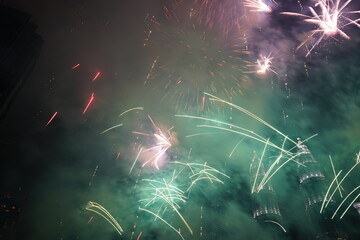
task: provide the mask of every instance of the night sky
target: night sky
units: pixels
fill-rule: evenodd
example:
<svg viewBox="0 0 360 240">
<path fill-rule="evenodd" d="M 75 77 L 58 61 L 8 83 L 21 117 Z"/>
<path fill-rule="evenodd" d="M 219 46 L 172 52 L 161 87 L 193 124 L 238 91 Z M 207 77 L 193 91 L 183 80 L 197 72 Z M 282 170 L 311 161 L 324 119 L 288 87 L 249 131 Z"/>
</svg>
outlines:
<svg viewBox="0 0 360 240">
<path fill-rule="evenodd" d="M 172 184 L 185 192 L 186 202 L 177 201 L 179 211 L 194 232 L 192 236 L 180 217 L 170 206 L 161 213 L 162 218 L 181 232 L 185 239 L 271 239 L 271 233 L 258 224 L 252 215 L 251 188 L 249 168 L 254 150 L 261 157 L 265 144 L 229 131 L 203 127 L 204 125 L 225 126 L 209 121 L 174 116 L 182 114 L 219 120 L 251 130 L 281 147 L 284 139 L 282 135 L 231 106 L 214 101 L 203 92 L 207 92 L 246 109 L 266 121 L 294 141 L 319 134 L 306 143 L 325 174 L 325 185 L 329 186 L 334 177 L 329 159 L 330 154 L 337 171 L 347 172 L 356 162 L 356 155 L 360 149 L 360 29 L 354 24 L 341 29 L 352 39 L 348 40 L 337 34 L 332 37 L 325 37 L 306 58 L 307 51 L 322 34 L 316 35 L 304 47 L 296 48 L 316 26 L 305 22 L 303 17 L 284 15 L 280 12 L 296 12 L 312 16 L 308 7 L 316 4 L 311 0 L 278 0 L 271 13 L 253 12 L 244 7 L 242 0 L 177 0 L 107 0 L 23 1 L 4 1 L 5 5 L 32 15 L 32 22 L 38 25 L 37 33 L 45 40 L 35 67 L 0 124 L 1 161 L 0 176 L 2 191 L 19 192 L 26 197 L 16 229 L 16 239 L 138 239 L 181 239 L 177 233 L 163 222 L 138 207 L 145 208 L 156 213 L 161 205 L 161 199 L 147 206 L 141 199 L 153 198 L 148 179 Z M 272 178 L 288 239 L 302 239 L 308 230 L 303 196 L 299 189 L 296 164 L 290 161 Z M 171 133 L 171 146 L 159 161 L 159 169 L 152 163 L 144 165 L 153 155 L 153 151 L 141 153 L 130 174 L 130 170 L 141 148 L 148 149 L 154 144 L 154 133 L 159 134 L 159 128 L 166 137 Z M 175 162 L 206 164 L 227 175 L 214 174 L 221 182 L 200 180 L 188 191 L 191 173 L 187 167 Z M 352 206 L 340 223 L 350 240 L 359 237 L 360 217 Z M 89 200 L 98 203 L 108 210 L 124 230 L 122 237 L 100 216 L 85 209 Z M 360 170 L 358 165 L 342 184 L 345 196 L 359 185 Z M 256 59 L 271 54 L 271 70 L 263 74 L 256 73 Z M 273 161 L 280 152 L 269 146 L 264 157 Z M 360 10 L 358 0 L 353 0 L 344 12 Z M 358 189 L 347 201 L 340 212 L 360 193 Z M 287 151 L 295 145 L 287 140 L 284 147 Z M 359 13 L 347 13 L 351 19 L 359 19 Z M 94 99 L 84 114 L 84 110 L 93 93 Z M 122 112 L 135 107 L 144 107 L 126 113 L 119 117 Z M 104 130 L 119 124 L 123 125 L 101 134 Z M 337 204 L 343 200 L 336 194 Z M 56 111 L 56 117 L 46 125 Z M 231 151 L 242 140 L 230 157 Z M 206 134 L 188 137 L 200 133 Z"/>
</svg>

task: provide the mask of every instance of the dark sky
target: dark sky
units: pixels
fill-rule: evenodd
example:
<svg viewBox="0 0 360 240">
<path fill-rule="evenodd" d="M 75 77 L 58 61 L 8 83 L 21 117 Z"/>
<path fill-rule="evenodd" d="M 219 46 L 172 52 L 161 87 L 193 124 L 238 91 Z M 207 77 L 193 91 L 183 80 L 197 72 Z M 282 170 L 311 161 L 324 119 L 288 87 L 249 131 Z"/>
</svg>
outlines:
<svg viewBox="0 0 360 240">
<path fill-rule="evenodd" d="M 135 239 L 142 232 L 141 239 L 180 239 L 179 235 L 159 220 L 155 221 L 150 214 L 137 209 L 144 204 L 138 200 L 149 198 L 148 183 L 142 179 L 169 181 L 175 170 L 181 171 L 175 161 L 205 163 L 230 176 L 216 175 L 224 184 L 205 180 L 194 186 L 186 202 L 180 204 L 179 210 L 195 232 L 192 237 L 177 214 L 168 209 L 162 216 L 184 234 L 185 239 L 199 239 L 203 230 L 203 239 L 256 239 L 270 239 L 270 233 L 252 219 L 249 166 L 255 150 L 260 156 L 265 144 L 247 139 L 240 143 L 232 157 L 228 155 L 243 136 L 234 134 L 211 134 L 187 138 L 191 134 L 220 131 L 198 128 L 199 124 L 215 125 L 209 121 L 189 120 L 173 116 L 179 114 L 207 116 L 252 130 L 281 146 L 284 137 L 242 112 L 223 104 L 211 104 L 207 97 L 202 108 L 204 90 L 226 99 L 254 113 L 294 140 L 319 134 L 307 143 L 326 176 L 325 185 L 329 185 L 334 177 L 329 160 L 331 154 L 337 171 L 347 172 L 355 163 L 356 155 L 360 149 L 360 81 L 360 29 L 353 25 L 343 28 L 352 40 L 346 40 L 338 35 L 324 39 L 306 58 L 306 48 L 295 49 L 314 26 L 303 22 L 299 17 L 280 15 L 284 11 L 300 11 L 299 1 L 281 0 L 271 13 L 251 13 L 242 6 L 241 1 L 178 1 L 114 0 L 66 1 L 13 1 L 4 4 L 32 15 L 32 21 L 38 25 L 37 33 L 45 40 L 35 67 L 0 125 L 1 156 L 3 164 L 0 180 L 4 191 L 17 192 L 26 197 L 17 227 L 16 239 Z M 307 229 L 302 195 L 298 186 L 296 164 L 288 163 L 272 180 L 283 216 L 283 225 L 289 231 L 288 239 L 301 239 Z M 165 163 L 157 170 L 152 166 L 140 166 L 149 156 L 142 154 L 130 175 L 130 169 L 141 145 L 148 148 L 154 143 L 152 137 L 134 134 L 134 130 L 152 135 L 155 130 L 148 115 L 163 132 L 172 127 L 172 147 L 167 151 Z M 98 215 L 85 210 L 88 200 L 104 205 L 124 229 L 124 236 L 119 236 L 112 226 Z M 360 220 L 352 206 L 340 223 L 351 239 L 358 237 Z M 252 66 L 258 57 L 272 53 L 272 69 L 277 73 L 255 74 Z M 348 193 L 359 185 L 359 166 L 343 182 L 344 193 Z M 189 172 L 176 178 L 175 185 L 185 191 L 189 183 Z M 187 17 L 192 8 L 203 23 L 194 26 Z M 307 6 L 312 6 L 314 1 L 300 1 L 304 14 L 310 14 Z M 118 117 L 124 110 L 143 106 L 145 110 L 133 111 Z M 83 110 L 93 92 L 94 100 L 84 115 Z M 99 133 L 121 122 L 123 126 L 103 134 Z M 213 9 L 208 12 L 199 10 L 199 2 L 205 2 L 205 9 Z M 348 11 L 360 9 L 355 3 L 350 3 Z M 59 112 L 49 125 L 44 127 L 55 112 Z M 268 150 L 266 158 L 280 153 Z M 359 192 L 358 191 L 348 199 L 346 207 Z M 172 12 L 167 18 L 164 4 Z M 360 14 L 348 14 L 353 19 L 357 19 Z M 287 141 L 285 149 L 294 147 Z M 209 15 L 212 26 L 205 21 Z M 98 71 L 101 76 L 92 81 Z M 148 208 L 156 212 L 155 204 Z M 235 19 L 240 25 L 240 30 L 236 28 Z"/>
</svg>

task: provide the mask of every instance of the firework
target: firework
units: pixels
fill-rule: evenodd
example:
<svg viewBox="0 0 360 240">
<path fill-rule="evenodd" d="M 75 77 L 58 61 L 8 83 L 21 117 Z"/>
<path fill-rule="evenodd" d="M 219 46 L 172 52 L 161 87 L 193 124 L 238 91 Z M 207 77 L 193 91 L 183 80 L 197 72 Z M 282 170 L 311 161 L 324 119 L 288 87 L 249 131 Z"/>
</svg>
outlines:
<svg viewBox="0 0 360 240">
<path fill-rule="evenodd" d="M 187 190 L 186 189 L 187 192 L 191 190 L 191 189 L 195 184 L 196 183 L 201 180 L 208 180 L 212 183 L 214 182 L 218 182 L 222 184 L 224 184 L 224 182 L 219 179 L 215 174 L 218 174 L 223 176 L 227 178 L 231 178 L 229 176 L 210 166 L 208 166 L 206 162 L 203 164 L 195 163 L 191 163 L 173 162 L 176 164 L 184 165 L 188 167 L 192 174 L 190 175 L 191 183 Z"/>
<path fill-rule="evenodd" d="M 169 128 L 165 133 L 156 125 L 149 115 L 148 116 L 148 117 L 152 124 L 154 131 L 153 133 L 149 133 L 139 132 L 133 131 L 134 134 L 146 136 L 151 138 L 153 145 L 149 147 L 146 148 L 142 147 L 138 153 L 137 157 L 134 162 L 133 166 L 137 160 L 141 155 L 145 158 L 145 162 L 142 164 L 142 168 L 143 167 L 149 164 L 153 166 L 157 169 L 159 170 L 159 163 L 164 161 L 166 158 L 166 152 L 172 145 L 171 141 L 172 141 L 171 131 L 173 127 Z M 131 173 L 132 168 L 134 168 L 132 167 L 130 171 Z"/>
<path fill-rule="evenodd" d="M 81 64 L 77 64 L 75 65 L 70 69 L 74 69 L 79 67 L 80 65 Z"/>
<path fill-rule="evenodd" d="M 243 36 L 240 31 L 239 17 L 237 12 L 238 4 L 232 1 L 193 1 L 188 9 L 186 4 L 175 7 L 163 6 L 163 17 L 148 17 L 152 34 L 147 46 L 156 50 L 156 55 L 149 67 L 149 71 L 144 82 L 160 94 L 163 100 L 181 110 L 193 110 L 200 111 L 209 110 L 210 103 L 205 101 L 204 91 L 225 96 L 235 96 L 241 93 L 242 83 L 248 80 L 244 73 L 248 62 L 243 58 L 247 53 L 242 46 Z"/>
<path fill-rule="evenodd" d="M 47 127 L 53 120 L 58 113 L 59 112 L 55 112 L 46 124 L 45 127 Z"/>
<path fill-rule="evenodd" d="M 251 10 L 249 11 L 254 12 L 272 12 L 272 10 L 270 6 L 265 3 L 261 0 L 245 0 L 244 5 L 244 6 L 250 8 Z"/>
<path fill-rule="evenodd" d="M 84 109 L 82 114 L 85 114 L 92 102 L 93 102 L 94 98 L 94 93 L 92 93 L 87 105 L 86 106 Z"/>
<path fill-rule="evenodd" d="M 332 219 L 333 219 L 341 207 L 345 202 L 351 195 L 353 193 L 358 189 L 360 188 L 360 185 L 358 186 L 351 191 L 343 200 L 339 205 L 337 209 L 335 211 L 331 218 Z M 358 196 L 357 196 L 352 203 L 348 205 L 350 206 L 354 203 Z M 344 211 L 344 214 L 339 218 L 343 218 L 342 217 L 345 213 L 348 210 Z"/>
<path fill-rule="evenodd" d="M 92 81 L 96 81 L 94 80 L 98 79 L 99 75 L 100 77 L 101 72 L 97 72 L 93 78 Z"/>
<path fill-rule="evenodd" d="M 302 42 L 298 47 L 299 48 L 306 44 L 309 41 L 316 35 L 320 35 L 312 46 L 306 55 L 307 57 L 310 53 L 324 38 L 333 37 L 338 34 L 347 40 L 351 38 L 341 29 L 349 25 L 354 25 L 360 27 L 359 23 L 360 19 L 353 20 L 346 16 L 347 14 L 356 13 L 360 13 L 360 11 L 352 11 L 346 12 L 345 7 L 353 0 L 347 0 L 345 3 L 341 4 L 341 0 L 316 0 L 315 8 L 309 7 L 312 16 L 302 14 L 298 13 L 288 12 L 283 12 L 282 14 L 297 16 L 305 18 L 304 21 L 312 24 L 317 25 L 317 29 L 310 32 L 309 37 Z"/>
<path fill-rule="evenodd" d="M 102 217 L 110 223 L 121 236 L 124 231 L 117 221 L 115 219 L 104 207 L 99 204 L 95 202 L 90 201 L 87 203 L 86 210 L 94 212 Z"/>
<path fill-rule="evenodd" d="M 259 60 L 258 58 L 255 64 L 249 65 L 248 66 L 256 69 L 254 71 L 250 71 L 250 73 L 256 73 L 262 75 L 266 74 L 268 72 L 272 72 L 276 74 L 278 74 L 271 68 L 272 64 L 272 60 L 275 58 L 269 54 L 268 56 L 260 55 L 260 56 Z"/>
<path fill-rule="evenodd" d="M 173 178 L 169 183 L 164 179 L 160 181 L 148 179 L 144 179 L 144 181 L 147 181 L 151 187 L 143 189 L 146 191 L 151 191 L 151 194 L 153 197 L 140 200 L 140 202 L 145 202 L 145 207 L 152 205 L 159 202 L 160 206 L 157 212 L 165 212 L 168 205 L 178 215 L 185 225 L 190 233 L 193 234 L 193 232 L 190 226 L 178 210 L 180 207 L 178 202 L 186 203 L 186 198 L 184 195 L 184 191 L 173 185 L 172 184 Z M 157 213 L 157 218 L 159 215 Z"/>
</svg>

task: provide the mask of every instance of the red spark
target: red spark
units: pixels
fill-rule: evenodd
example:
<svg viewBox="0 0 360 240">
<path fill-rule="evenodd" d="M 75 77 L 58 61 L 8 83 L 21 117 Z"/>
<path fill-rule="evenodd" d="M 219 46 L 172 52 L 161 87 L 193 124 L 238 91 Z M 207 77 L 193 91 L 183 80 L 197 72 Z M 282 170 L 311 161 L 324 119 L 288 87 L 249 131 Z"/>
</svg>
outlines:
<svg viewBox="0 0 360 240">
<path fill-rule="evenodd" d="M 120 155 L 120 152 L 118 152 L 116 159 L 117 161 Z"/>
<path fill-rule="evenodd" d="M 70 69 L 74 69 L 80 66 L 80 64 L 77 64 L 75 65 Z"/>
<path fill-rule="evenodd" d="M 91 80 L 94 81 L 98 78 L 101 73 L 102 72 L 97 72 L 93 79 Z"/>
<path fill-rule="evenodd" d="M 137 240 L 139 240 L 142 234 L 142 232 L 140 232 L 137 238 Z"/>
<path fill-rule="evenodd" d="M 50 124 L 57 114 L 59 112 L 55 112 L 50 119 L 46 124 L 45 127 L 46 127 Z"/>
<path fill-rule="evenodd" d="M 83 112 L 84 115 L 85 113 L 94 99 L 94 94 L 93 92 L 90 98 L 88 103 Z"/>
<path fill-rule="evenodd" d="M 94 217 L 92 215 L 88 222 L 88 224 L 92 221 Z"/>
</svg>

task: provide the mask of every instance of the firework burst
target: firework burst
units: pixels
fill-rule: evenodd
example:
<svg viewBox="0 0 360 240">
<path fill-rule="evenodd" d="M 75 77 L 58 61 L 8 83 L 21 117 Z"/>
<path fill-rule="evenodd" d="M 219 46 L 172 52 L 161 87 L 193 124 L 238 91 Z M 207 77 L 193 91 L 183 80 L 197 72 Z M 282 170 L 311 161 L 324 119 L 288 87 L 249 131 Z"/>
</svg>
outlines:
<svg viewBox="0 0 360 240">
<path fill-rule="evenodd" d="M 308 56 L 313 49 L 325 38 L 334 37 L 339 34 L 341 36 L 346 39 L 351 39 L 342 29 L 346 26 L 350 25 L 354 25 L 360 27 L 359 23 L 360 19 L 353 20 L 346 16 L 347 14 L 356 13 L 360 13 L 360 11 L 345 11 L 345 7 L 353 0 L 348 0 L 344 3 L 341 3 L 341 0 L 316 0 L 315 8 L 309 7 L 310 13 L 311 11 L 311 16 L 297 13 L 289 12 L 283 12 L 283 14 L 302 17 L 305 18 L 304 21 L 312 24 L 317 25 L 317 29 L 311 31 L 307 39 L 304 40 L 298 47 L 298 49 L 308 43 L 311 39 L 317 35 L 320 35 L 315 42 L 309 50 L 306 56 Z"/>
<path fill-rule="evenodd" d="M 152 30 L 146 31 L 152 33 L 147 45 L 156 51 L 156 55 L 149 65 L 149 71 L 146 77 L 145 83 L 160 93 L 163 100 L 181 110 L 190 110 L 201 111 L 209 109 L 209 103 L 205 101 L 203 92 L 207 91 L 223 96 L 234 96 L 241 93 L 242 85 L 247 79 L 244 73 L 246 62 L 243 57 L 247 53 L 242 46 L 243 36 L 240 32 L 240 27 L 236 1 L 229 1 L 225 3 L 221 1 L 192 1 L 190 6 L 184 5 L 176 8 L 163 6 L 163 17 L 149 17 L 149 26 Z"/>
<path fill-rule="evenodd" d="M 272 11 L 271 7 L 261 0 L 245 0 L 244 2 L 244 6 L 251 9 L 250 11 L 253 12 L 272 12 Z"/>
</svg>

